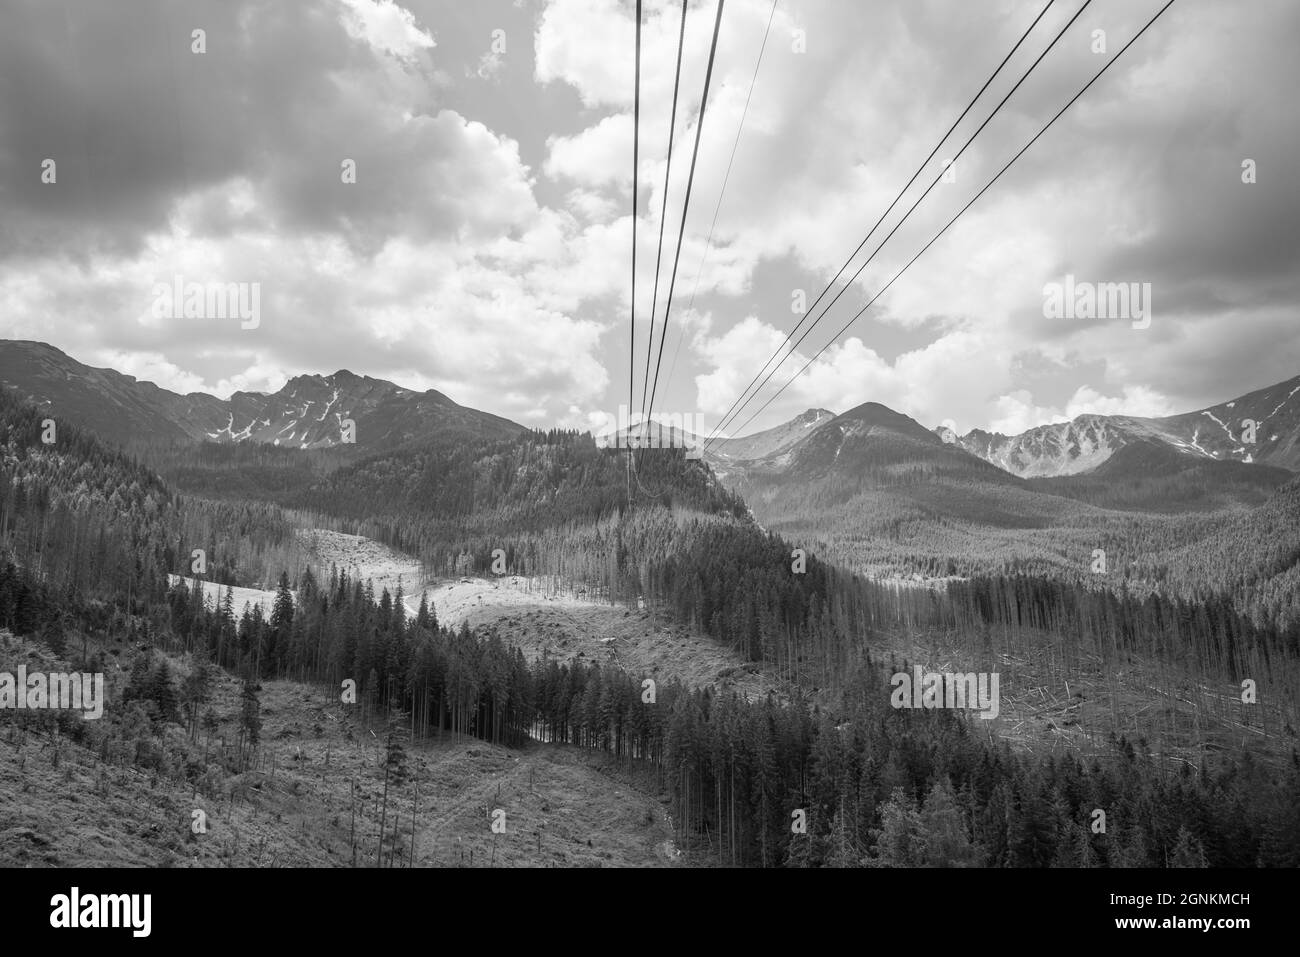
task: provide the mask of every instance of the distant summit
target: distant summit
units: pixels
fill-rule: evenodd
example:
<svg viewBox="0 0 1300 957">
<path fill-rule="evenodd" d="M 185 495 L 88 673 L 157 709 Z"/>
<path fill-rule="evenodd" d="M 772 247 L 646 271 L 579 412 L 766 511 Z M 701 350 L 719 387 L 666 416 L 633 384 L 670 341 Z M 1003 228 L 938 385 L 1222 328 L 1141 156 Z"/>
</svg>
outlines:
<svg viewBox="0 0 1300 957">
<path fill-rule="evenodd" d="M 809 409 L 784 424 L 745 437 L 718 439 L 710 445 L 707 457 L 714 458 L 723 463 L 739 460 L 762 458 L 780 451 L 803 439 L 814 429 L 835 417 L 835 413 L 822 409 Z"/>
<path fill-rule="evenodd" d="M 52 410 L 119 444 L 138 439 L 204 440 L 225 443 L 254 443 L 301 449 L 322 449 L 343 444 L 350 430 L 358 447 L 373 450 L 395 448 L 407 442 L 443 436 L 507 437 L 527 430 L 504 418 L 459 405 L 436 390 L 418 392 L 344 369 L 330 375 L 304 374 L 294 376 L 276 393 L 236 392 L 226 401 L 201 392 L 183 396 L 114 371 L 88 367 L 48 344 L 26 341 L 0 341 L 0 384 L 21 398 Z"/>
<path fill-rule="evenodd" d="M 1024 477 L 1050 477 L 1079 474 L 1096 469 L 1125 447 L 1136 442 L 1157 443 L 1189 458 L 1267 464 L 1300 471 L 1300 375 L 1288 380 L 1205 409 L 1163 418 L 1087 414 L 1068 422 L 1040 426 L 1012 437 L 977 429 L 961 436 L 942 426 L 933 431 L 943 441 L 955 444 L 1011 473 Z"/>
</svg>

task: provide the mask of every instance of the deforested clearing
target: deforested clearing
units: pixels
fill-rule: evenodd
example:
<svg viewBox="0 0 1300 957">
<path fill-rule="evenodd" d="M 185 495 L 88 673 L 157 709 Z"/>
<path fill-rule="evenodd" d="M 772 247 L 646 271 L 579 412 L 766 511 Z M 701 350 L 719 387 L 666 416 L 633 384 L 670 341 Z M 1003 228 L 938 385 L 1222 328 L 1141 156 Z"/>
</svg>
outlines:
<svg viewBox="0 0 1300 957">
<path fill-rule="evenodd" d="M 72 743 L 35 720 L 12 719 L 0 727 L 0 867 L 135 867 L 378 866 L 380 820 L 385 820 L 384 866 L 406 867 L 413 866 L 657 866 L 675 863 L 671 831 L 653 776 L 632 772 L 609 755 L 561 745 L 534 743 L 515 749 L 451 735 L 407 749 L 414 781 L 390 788 L 384 809 L 383 744 L 331 692 L 290 681 L 261 682 L 262 742 L 256 764 L 239 774 L 226 774 L 212 764 L 196 785 L 183 782 L 185 766 L 202 761 L 206 741 L 189 742 L 179 726 L 131 742 L 149 752 L 150 767 L 104 761 L 99 749 Z M 236 733 L 240 681 L 223 674 L 214 687 L 214 707 L 222 721 L 212 735 L 212 750 Z M 10 653 L 52 667 L 57 663 L 37 645 L 21 650 L 9 635 L 0 635 Z M 493 833 L 491 811 L 504 810 L 504 832 Z M 186 671 L 185 659 L 170 658 L 178 676 Z M 196 832 L 196 812 L 203 812 L 205 831 Z"/>
</svg>

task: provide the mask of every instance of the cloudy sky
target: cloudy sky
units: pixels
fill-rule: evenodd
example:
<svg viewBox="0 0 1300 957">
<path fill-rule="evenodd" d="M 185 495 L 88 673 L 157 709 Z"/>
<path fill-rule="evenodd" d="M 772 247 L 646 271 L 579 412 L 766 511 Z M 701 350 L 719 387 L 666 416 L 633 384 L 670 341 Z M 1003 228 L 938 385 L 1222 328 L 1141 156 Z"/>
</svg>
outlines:
<svg viewBox="0 0 1300 957">
<path fill-rule="evenodd" d="M 628 396 L 634 16 L 631 0 L 0 0 L 0 337 L 46 340 L 89 365 L 109 366 L 177 391 L 275 390 L 294 374 L 352 369 L 539 426 L 583 426 L 613 412 Z M 1300 373 L 1300 190 L 1297 178 L 1300 5 L 1291 0 L 1180 0 L 983 198 L 746 430 L 772 425 L 812 406 L 842 411 L 873 399 L 932 424 L 1014 431 L 1085 412 L 1171 413 L 1210 404 Z M 779 0 L 726 190 L 720 193 L 771 9 L 771 0 L 727 0 L 655 408 L 718 419 L 795 323 L 796 289 L 814 299 L 1047 0 Z M 775 377 L 760 402 L 804 364 L 1152 15 L 1159 0 L 1095 0 L 993 121 Z M 659 229 L 680 3 L 645 2 L 636 370 L 639 396 Z M 714 0 L 690 0 L 657 321 L 662 315 L 715 12 Z M 1078 281 L 1151 283 L 1151 321 L 1045 317 L 1044 286 L 1070 274 Z M 870 251 L 1083 2 L 1058 0 L 866 250 Z M 155 316 L 155 284 L 259 282 L 261 323 Z M 41 182 L 44 160 L 55 160 L 55 182 Z M 356 183 L 343 183 L 344 161 L 355 162 Z M 1258 181 L 1242 183 L 1247 158 Z"/>
</svg>

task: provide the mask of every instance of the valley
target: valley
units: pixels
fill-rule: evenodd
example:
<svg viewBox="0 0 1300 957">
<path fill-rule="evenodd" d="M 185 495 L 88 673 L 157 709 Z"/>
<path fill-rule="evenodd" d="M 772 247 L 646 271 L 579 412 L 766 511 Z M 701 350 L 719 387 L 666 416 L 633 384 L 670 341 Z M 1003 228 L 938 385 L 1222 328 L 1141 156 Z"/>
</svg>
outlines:
<svg viewBox="0 0 1300 957">
<path fill-rule="evenodd" d="M 109 376 L 93 388 L 119 389 L 137 439 L 101 435 L 82 368 L 54 376 L 44 365 L 39 396 L 11 384 L 0 396 L 6 451 L 0 502 L 0 615 L 6 662 L 108 672 L 105 722 L 87 727 L 58 713 L 0 715 L 0 740 L 25 776 L 0 780 L 0 797 L 23 809 L 11 842 L 17 863 L 118 861 L 165 866 L 616 866 L 743 864 L 758 866 L 1135 866 L 1167 858 L 1232 866 L 1284 864 L 1300 856 L 1300 834 L 1287 809 L 1297 725 L 1300 484 L 1284 466 L 1195 455 L 1149 436 L 1127 435 L 1087 470 L 1053 466 L 1023 478 L 877 402 L 837 415 L 814 409 L 781 427 L 720 443 L 701 460 L 664 448 L 631 462 L 583 432 L 464 431 L 476 415 L 385 390 L 367 428 L 378 444 L 284 449 L 255 430 L 140 444 L 140 424 L 185 407 Z M 997 717 L 890 706 L 889 675 L 913 669 L 1000 677 Z M 878 835 L 897 820 L 952 837 L 938 851 L 908 851 Z M 1097 792 L 1122 824 L 1114 840 L 1090 836 L 1082 823 Z M 101 856 L 76 837 L 86 788 L 105 797 L 88 827 L 109 837 Z M 791 805 L 812 812 L 810 840 L 792 842 L 783 829 Z M 211 842 L 174 819 L 188 808 L 209 814 Z M 41 441 L 41 419 L 61 415 L 57 444 Z M 953 833 L 944 809 L 957 803 L 963 824 Z M 188 567 L 198 549 L 207 571 Z"/>
</svg>

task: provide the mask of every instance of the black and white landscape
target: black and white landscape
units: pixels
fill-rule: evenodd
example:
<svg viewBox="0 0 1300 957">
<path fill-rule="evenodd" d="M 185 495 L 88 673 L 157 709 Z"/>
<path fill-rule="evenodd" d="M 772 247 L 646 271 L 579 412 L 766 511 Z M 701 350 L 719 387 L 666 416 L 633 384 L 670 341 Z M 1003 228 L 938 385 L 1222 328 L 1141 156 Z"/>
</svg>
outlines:
<svg viewBox="0 0 1300 957">
<path fill-rule="evenodd" d="M 1300 866 L 1300 112 L 1300 4 L 1195 0 L 352 0 L 0 0 L 0 865 L 15 867 L 1283 868 Z"/>
</svg>

